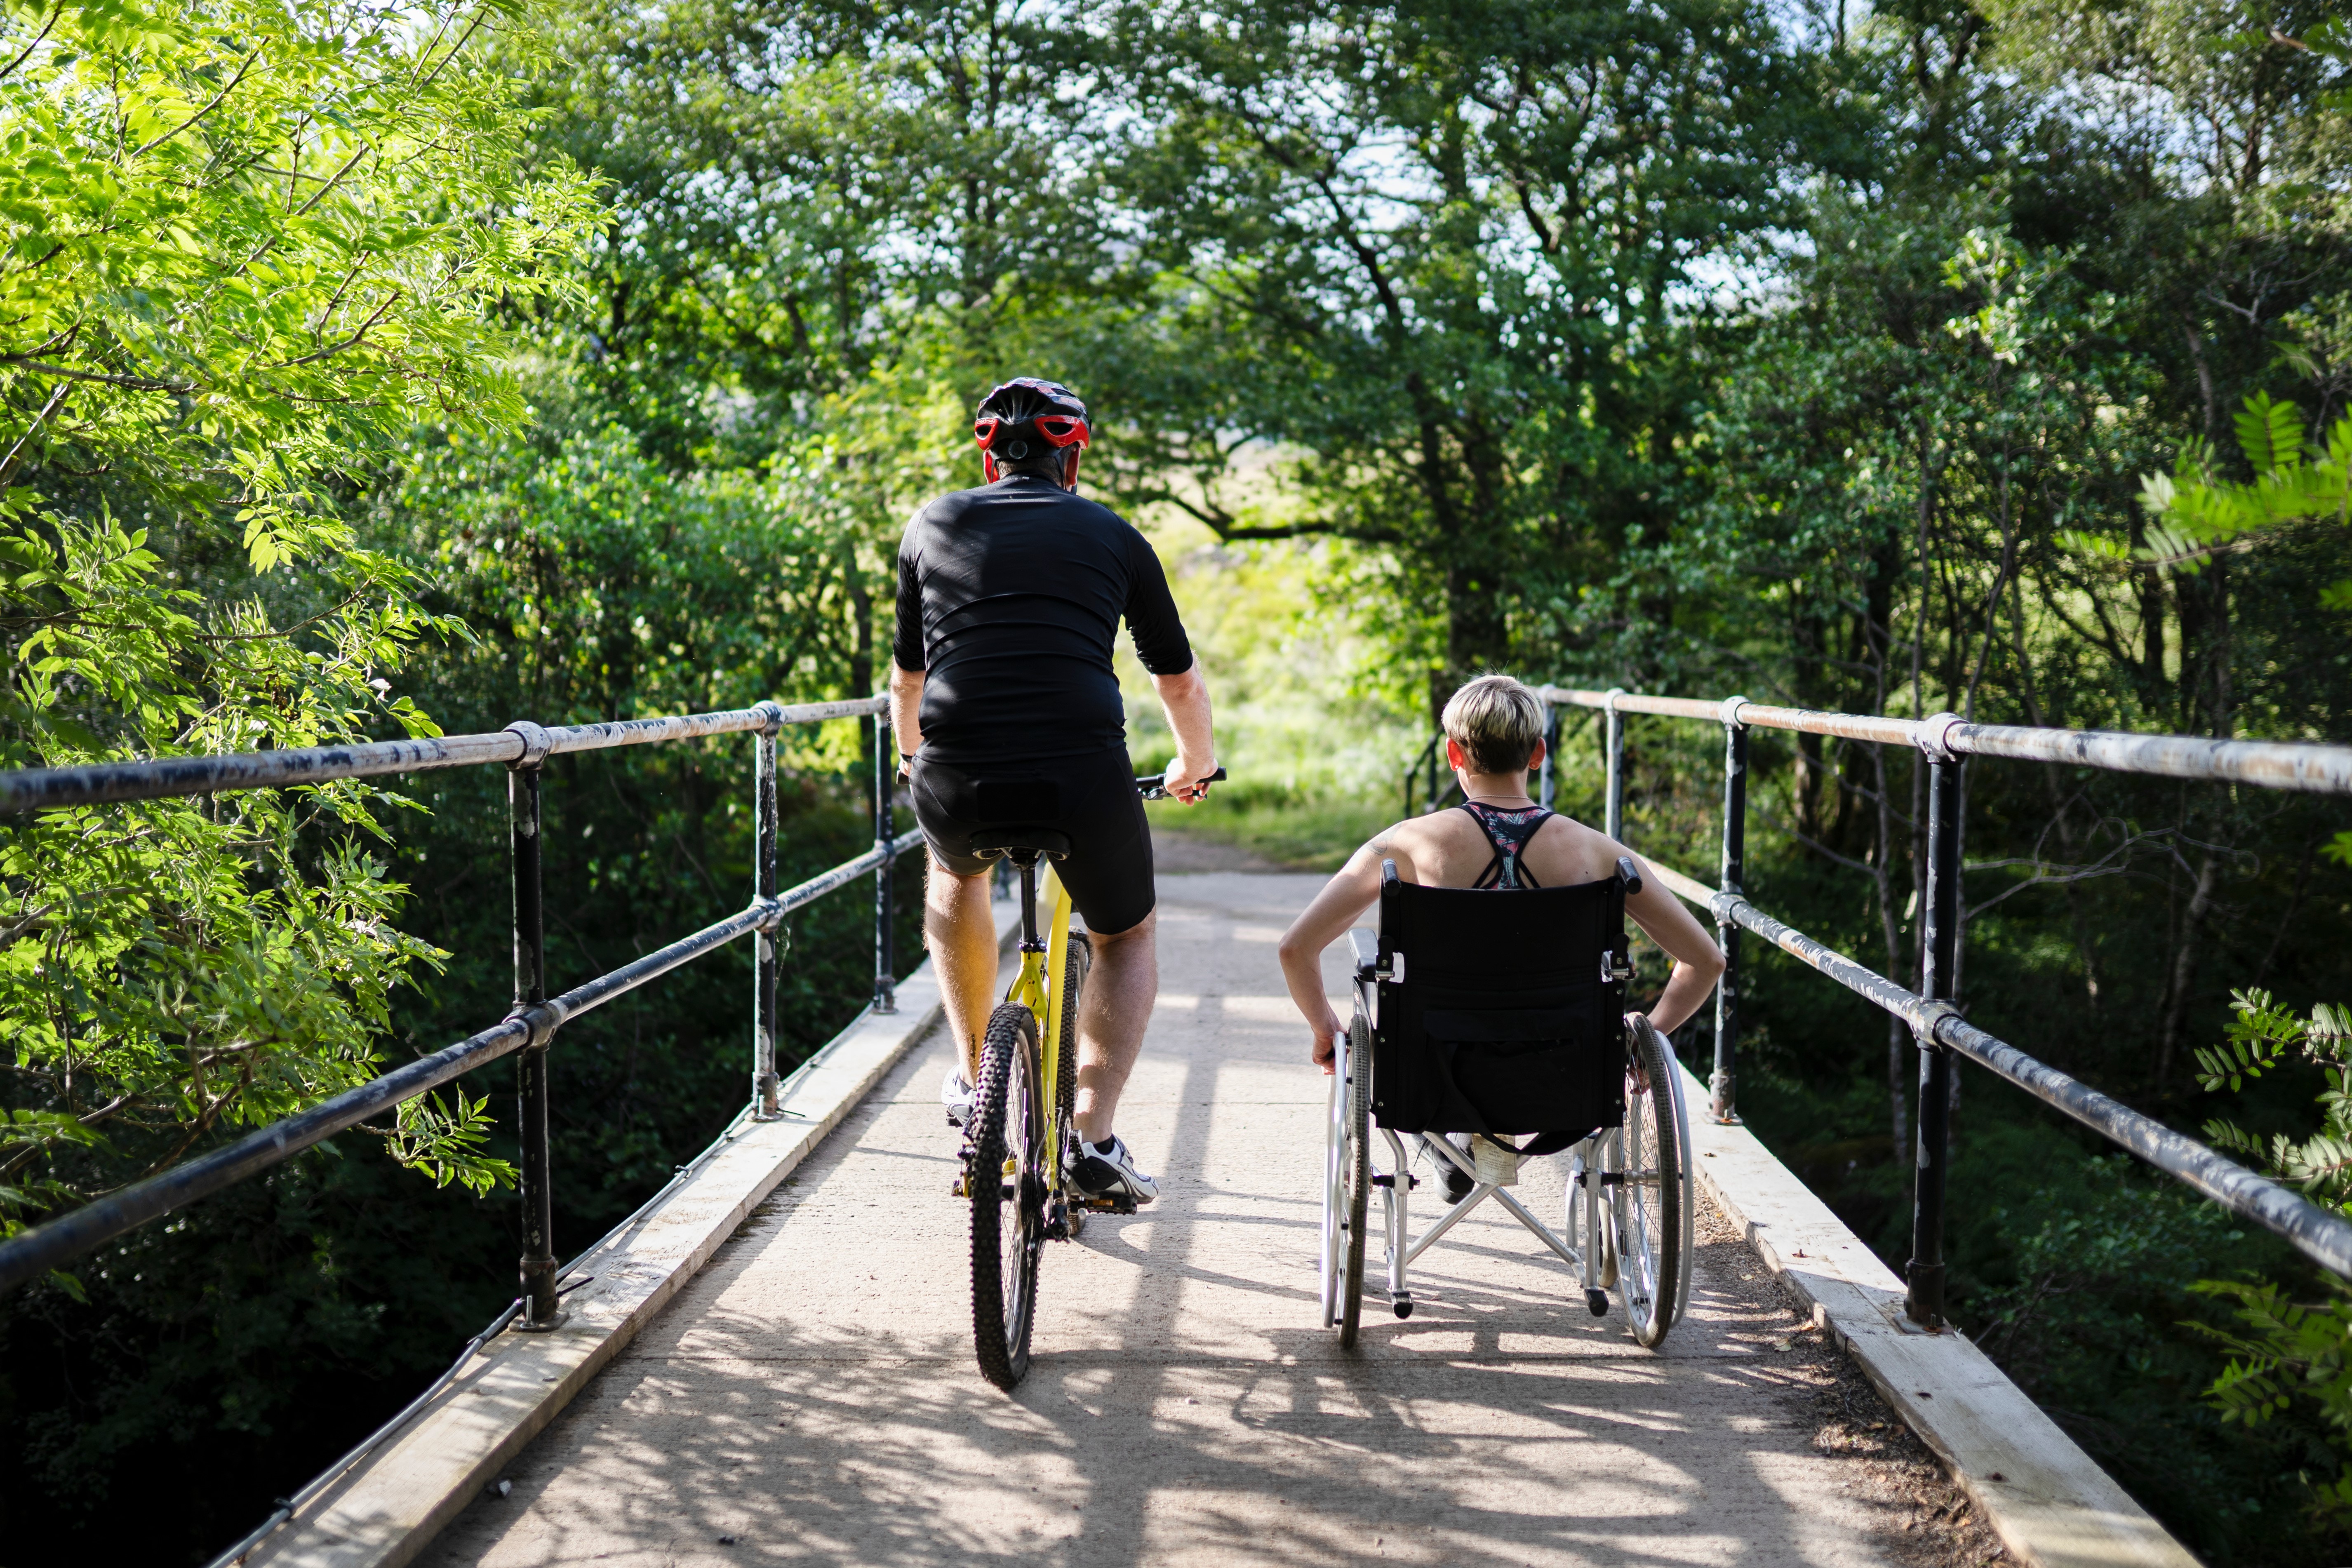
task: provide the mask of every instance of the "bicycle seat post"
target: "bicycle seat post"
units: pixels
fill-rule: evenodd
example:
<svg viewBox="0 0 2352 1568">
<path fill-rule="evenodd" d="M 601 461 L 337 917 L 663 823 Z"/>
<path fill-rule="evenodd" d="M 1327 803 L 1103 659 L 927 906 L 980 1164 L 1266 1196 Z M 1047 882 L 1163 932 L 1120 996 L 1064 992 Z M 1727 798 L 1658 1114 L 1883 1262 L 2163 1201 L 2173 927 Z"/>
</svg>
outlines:
<svg viewBox="0 0 2352 1568">
<path fill-rule="evenodd" d="M 1021 905 L 1024 938 L 1022 947 L 1024 952 L 1045 952 L 1045 945 L 1038 936 L 1036 915 L 1036 867 L 1039 857 L 1033 851 L 1024 856 L 1016 852 L 1013 858 L 1020 872 Z"/>
</svg>

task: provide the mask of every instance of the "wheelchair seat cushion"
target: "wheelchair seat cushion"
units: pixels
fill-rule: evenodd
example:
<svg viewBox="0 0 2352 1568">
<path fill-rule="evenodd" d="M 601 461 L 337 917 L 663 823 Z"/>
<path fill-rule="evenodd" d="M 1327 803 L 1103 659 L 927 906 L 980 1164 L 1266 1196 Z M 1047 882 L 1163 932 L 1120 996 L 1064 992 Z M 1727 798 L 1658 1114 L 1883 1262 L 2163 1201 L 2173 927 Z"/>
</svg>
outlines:
<svg viewBox="0 0 2352 1568">
<path fill-rule="evenodd" d="M 1622 884 L 1613 879 L 1566 887 L 1510 891 L 1428 888 L 1394 881 L 1383 882 L 1381 943 L 1385 973 L 1395 973 L 1390 954 L 1402 955 L 1402 980 L 1381 980 L 1374 1036 L 1373 1115 L 1381 1126 L 1401 1131 L 1541 1134 L 1612 1127 L 1622 1123 L 1625 1057 L 1622 984 L 1610 977 L 1611 963 L 1623 955 Z"/>
</svg>

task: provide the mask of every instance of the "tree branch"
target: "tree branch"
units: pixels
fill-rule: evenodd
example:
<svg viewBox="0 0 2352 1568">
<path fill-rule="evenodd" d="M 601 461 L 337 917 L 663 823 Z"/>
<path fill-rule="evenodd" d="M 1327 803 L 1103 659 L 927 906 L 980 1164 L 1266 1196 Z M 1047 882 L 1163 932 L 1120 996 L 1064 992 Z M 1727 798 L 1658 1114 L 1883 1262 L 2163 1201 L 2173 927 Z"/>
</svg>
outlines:
<svg viewBox="0 0 2352 1568">
<path fill-rule="evenodd" d="M 136 159 L 197 123 L 221 103 L 239 85 L 262 54 L 261 47 L 257 46 L 246 58 L 236 74 L 201 109 L 180 124 L 163 132 L 131 153 L 130 158 Z"/>
</svg>

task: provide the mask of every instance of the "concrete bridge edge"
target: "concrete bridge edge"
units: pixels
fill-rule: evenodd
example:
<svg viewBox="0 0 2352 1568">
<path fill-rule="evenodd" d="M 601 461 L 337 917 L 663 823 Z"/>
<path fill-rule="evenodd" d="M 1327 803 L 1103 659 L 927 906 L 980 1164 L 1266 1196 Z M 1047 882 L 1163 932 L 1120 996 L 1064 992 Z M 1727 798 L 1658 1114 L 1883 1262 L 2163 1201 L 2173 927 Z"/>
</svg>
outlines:
<svg viewBox="0 0 2352 1568">
<path fill-rule="evenodd" d="M 1889 1405 L 1938 1457 L 2014 1558 L 2035 1568 L 2196 1568 L 2197 1560 L 2134 1500 L 1973 1343 L 1958 1331 L 1927 1333 L 1904 1317 L 1905 1286 L 1893 1271 L 1745 1127 L 1719 1125 L 1702 1114 L 1692 1130 L 1698 1177 L 1716 1204 L 1793 1296 L 1848 1353 Z M 1687 1104 L 1703 1108 L 1706 1091 L 1685 1068 Z"/>
<path fill-rule="evenodd" d="M 932 1026 L 942 1012 L 937 982 L 928 960 L 897 987 L 898 1011 L 884 1016 L 866 1012 L 819 1052 L 785 1102 L 786 1120 L 745 1123 L 702 1171 L 639 1220 L 609 1237 L 574 1266 L 594 1279 L 564 1298 L 569 1317 L 552 1332 L 506 1332 L 490 1341 L 406 1426 L 358 1463 L 240 1560 L 253 1568 L 396 1568 L 412 1561 L 551 1421 L 718 1251 L 761 1204 Z M 1001 945 L 1009 945 L 1019 929 L 1017 910 L 1002 902 L 995 907 Z"/>
</svg>

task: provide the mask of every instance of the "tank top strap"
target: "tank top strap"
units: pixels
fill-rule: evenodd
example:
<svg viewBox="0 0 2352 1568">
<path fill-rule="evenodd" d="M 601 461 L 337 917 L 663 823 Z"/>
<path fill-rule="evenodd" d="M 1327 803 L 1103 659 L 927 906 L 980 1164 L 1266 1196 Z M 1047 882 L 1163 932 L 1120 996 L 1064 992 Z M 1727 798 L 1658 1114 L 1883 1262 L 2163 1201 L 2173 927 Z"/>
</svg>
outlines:
<svg viewBox="0 0 2352 1568">
<path fill-rule="evenodd" d="M 1524 866 L 1524 849 L 1545 822 L 1557 814 L 1538 805 L 1508 810 L 1465 800 L 1456 807 L 1471 815 L 1495 852 L 1492 859 L 1473 885 L 1475 889 L 1506 890 L 1537 888 L 1540 886 Z"/>
</svg>

